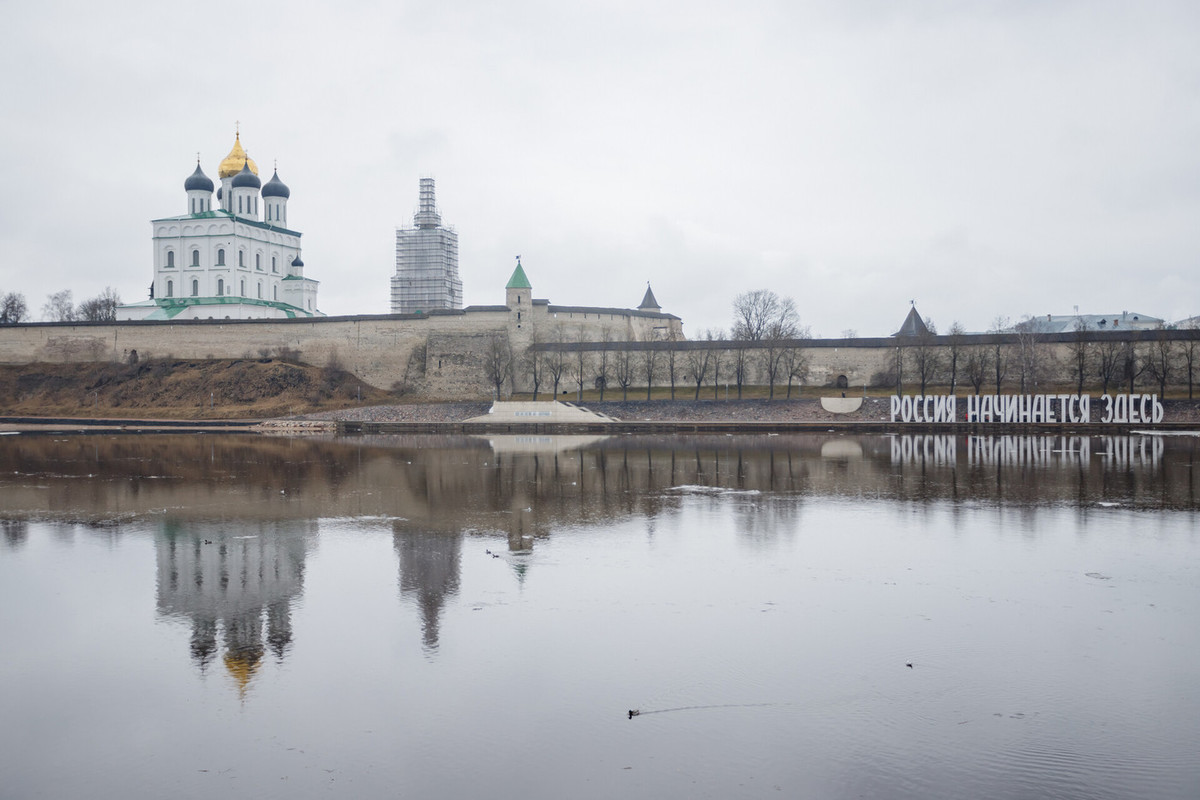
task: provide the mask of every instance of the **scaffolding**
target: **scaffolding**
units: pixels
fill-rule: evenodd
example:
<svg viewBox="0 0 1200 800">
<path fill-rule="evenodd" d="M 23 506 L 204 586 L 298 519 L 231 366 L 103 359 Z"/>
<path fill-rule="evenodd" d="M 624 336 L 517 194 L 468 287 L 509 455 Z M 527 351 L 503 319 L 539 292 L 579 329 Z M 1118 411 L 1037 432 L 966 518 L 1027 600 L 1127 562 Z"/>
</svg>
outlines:
<svg viewBox="0 0 1200 800">
<path fill-rule="evenodd" d="M 458 269 L 458 246 L 457 233 L 451 228 L 442 225 L 435 201 L 434 178 L 422 178 L 420 182 L 419 209 L 414 215 L 412 228 L 396 230 L 396 272 L 391 281 L 391 313 L 413 313 L 444 309 L 462 309 L 462 285 Z"/>
</svg>

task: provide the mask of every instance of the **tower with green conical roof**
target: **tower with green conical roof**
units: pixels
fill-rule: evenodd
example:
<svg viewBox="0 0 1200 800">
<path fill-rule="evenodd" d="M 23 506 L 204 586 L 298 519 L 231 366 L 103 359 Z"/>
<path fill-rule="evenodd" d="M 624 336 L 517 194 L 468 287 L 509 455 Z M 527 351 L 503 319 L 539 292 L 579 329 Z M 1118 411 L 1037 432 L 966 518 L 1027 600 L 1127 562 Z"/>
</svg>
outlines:
<svg viewBox="0 0 1200 800">
<path fill-rule="evenodd" d="M 517 317 L 518 323 L 532 310 L 532 288 L 520 262 L 520 256 L 516 256 L 517 265 L 506 286 L 506 305 Z"/>
</svg>

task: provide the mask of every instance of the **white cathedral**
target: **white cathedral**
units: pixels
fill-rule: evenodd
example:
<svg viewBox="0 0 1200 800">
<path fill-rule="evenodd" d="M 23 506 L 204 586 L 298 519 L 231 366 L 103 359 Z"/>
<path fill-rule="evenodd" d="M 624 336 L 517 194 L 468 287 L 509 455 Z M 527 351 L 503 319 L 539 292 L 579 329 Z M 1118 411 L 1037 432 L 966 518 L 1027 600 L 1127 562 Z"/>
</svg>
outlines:
<svg viewBox="0 0 1200 800">
<path fill-rule="evenodd" d="M 215 191 L 218 207 L 213 207 L 214 184 L 199 165 L 183 184 L 187 199 L 186 215 L 153 220 L 154 276 L 149 300 L 117 307 L 117 320 L 223 319 L 255 319 L 323 316 L 317 308 L 317 281 L 304 277 L 300 249 L 301 233 L 288 228 L 287 207 L 290 191 L 276 174 L 263 186 L 255 162 L 248 157 L 241 144 L 239 131 L 229 155 L 218 166 L 221 187 Z"/>
</svg>

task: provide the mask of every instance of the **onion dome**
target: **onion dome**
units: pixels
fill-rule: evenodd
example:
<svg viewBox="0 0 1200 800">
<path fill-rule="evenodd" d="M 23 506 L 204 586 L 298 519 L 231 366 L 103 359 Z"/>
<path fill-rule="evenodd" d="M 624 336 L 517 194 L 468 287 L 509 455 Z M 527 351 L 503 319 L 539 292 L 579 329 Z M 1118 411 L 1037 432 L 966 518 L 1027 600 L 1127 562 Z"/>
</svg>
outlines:
<svg viewBox="0 0 1200 800">
<path fill-rule="evenodd" d="M 257 175 L 250 169 L 248 160 L 240 172 L 234 176 L 231 186 L 234 188 L 246 188 L 261 189 L 261 182 Z"/>
<path fill-rule="evenodd" d="M 298 254 L 291 263 L 291 266 L 296 267 L 303 267 L 304 263 Z"/>
<path fill-rule="evenodd" d="M 262 197 L 278 197 L 286 199 L 290 197 L 290 190 L 279 178 L 276 170 L 269 182 L 262 187 Z"/>
<path fill-rule="evenodd" d="M 213 181 L 206 176 L 198 161 L 195 171 L 186 179 L 184 187 L 185 191 L 201 190 L 211 193 L 215 187 Z"/>
<path fill-rule="evenodd" d="M 255 162 L 249 158 L 240 143 L 240 133 L 235 135 L 235 143 L 230 152 L 220 164 L 218 174 L 220 179 L 232 177 L 238 174 L 243 168 L 248 166 L 251 172 L 257 175 L 258 171 Z"/>
</svg>

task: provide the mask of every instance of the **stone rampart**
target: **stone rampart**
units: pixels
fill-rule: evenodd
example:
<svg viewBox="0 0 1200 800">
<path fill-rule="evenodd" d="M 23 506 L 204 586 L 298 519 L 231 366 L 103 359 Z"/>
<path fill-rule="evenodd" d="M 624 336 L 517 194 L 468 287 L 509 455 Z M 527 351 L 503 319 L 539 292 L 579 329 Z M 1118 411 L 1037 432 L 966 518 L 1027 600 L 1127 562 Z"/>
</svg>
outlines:
<svg viewBox="0 0 1200 800">
<path fill-rule="evenodd" d="M 1016 385 L 1022 362 L 1041 379 L 1063 384 L 1071 380 L 1077 334 L 1047 334 L 1034 339 L 1016 334 L 991 334 L 909 340 L 894 338 L 803 340 L 780 343 L 738 343 L 726 341 L 620 341 L 631 335 L 642 339 L 659 320 L 624 317 L 615 309 L 559 311 L 557 316 L 545 306 L 522 318 L 504 307 L 414 315 L 389 315 L 300 319 L 91 323 L 36 323 L 0 326 L 0 363 L 118 361 L 171 357 L 181 359 L 287 357 L 318 366 L 336 362 L 377 388 L 402 388 L 416 398 L 484 398 L 493 393 L 484 367 L 494 340 L 508 343 L 514 365 L 505 392 L 530 390 L 528 354 L 536 350 L 544 360 L 563 350 L 575 366 L 582 350 L 587 374 L 584 388 L 593 388 L 602 351 L 608 351 L 609 390 L 619 385 L 614 373 L 620 353 L 627 352 L 634 363 L 653 350 L 657 361 L 657 386 L 671 382 L 666 366 L 670 350 L 676 353 L 676 385 L 683 390 L 694 385 L 695 359 L 707 353 L 710 359 L 704 385 L 713 385 L 712 364 L 718 364 L 717 384 L 735 384 L 734 370 L 739 351 L 745 362 L 745 384 L 766 384 L 765 362 L 774 351 L 796 350 L 807 363 L 804 384 L 854 388 L 894 385 L 897 374 L 907 387 L 919 382 L 917 359 L 930 353 L 944 365 L 935 381 L 942 383 L 952 348 L 959 349 L 958 383 L 967 386 L 966 357 L 972 351 L 987 353 L 1000 349 L 1007 360 L 1006 386 Z M 1102 348 L 1131 345 L 1146 359 L 1160 343 L 1168 342 L 1178 363 L 1185 345 L 1195 348 L 1200 330 L 1096 332 L 1083 335 L 1097 355 Z M 635 364 L 633 385 L 645 387 L 644 370 Z M 1173 385 L 1187 385 L 1177 362 Z M 574 388 L 566 372 L 558 390 Z M 781 371 L 776 386 L 784 387 L 788 375 Z M 548 393 L 550 381 L 544 377 L 540 391 Z M 1113 384 L 1123 381 L 1119 370 Z"/>
</svg>

